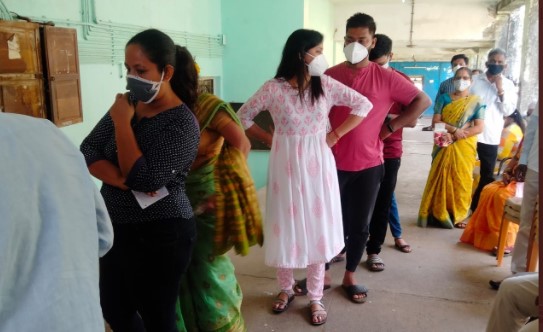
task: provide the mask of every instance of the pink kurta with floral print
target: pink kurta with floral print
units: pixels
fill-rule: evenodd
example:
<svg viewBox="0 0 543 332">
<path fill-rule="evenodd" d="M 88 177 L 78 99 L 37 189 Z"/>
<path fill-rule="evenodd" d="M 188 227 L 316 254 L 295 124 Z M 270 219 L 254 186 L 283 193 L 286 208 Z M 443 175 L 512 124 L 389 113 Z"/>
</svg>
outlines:
<svg viewBox="0 0 543 332">
<path fill-rule="evenodd" d="M 313 106 L 307 93 L 302 104 L 297 90 L 292 88 L 289 83 L 281 79 L 273 79 L 266 82 L 241 108 L 238 114 L 245 129 L 253 125 L 253 118 L 260 112 L 266 110 L 270 111 L 275 127 L 273 141 L 270 155 L 264 235 L 265 261 L 268 266 L 288 268 L 304 268 L 311 264 L 326 263 L 344 247 L 341 207 L 335 160 L 326 142 L 326 134 L 329 127 L 328 114 L 332 105 L 344 105 L 352 108 L 352 114 L 365 117 L 373 106 L 364 96 L 327 76 L 321 78 L 325 94 Z"/>
</svg>

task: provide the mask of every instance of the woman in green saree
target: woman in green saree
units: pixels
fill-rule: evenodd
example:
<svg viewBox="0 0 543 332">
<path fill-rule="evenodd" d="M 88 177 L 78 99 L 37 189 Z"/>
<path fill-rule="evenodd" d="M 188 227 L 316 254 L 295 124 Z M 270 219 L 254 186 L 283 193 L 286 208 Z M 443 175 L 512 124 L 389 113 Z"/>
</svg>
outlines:
<svg viewBox="0 0 543 332">
<path fill-rule="evenodd" d="M 241 312 L 242 293 L 234 273 L 234 267 L 226 253 L 233 246 L 238 254 L 246 255 L 250 246 L 262 243 L 262 222 L 254 185 L 246 163 L 246 158 L 250 149 L 250 144 L 233 109 L 226 103 L 213 95 L 205 93 L 199 96 L 194 113 L 200 126 L 201 134 L 197 157 L 186 180 L 186 190 L 196 215 L 197 229 L 197 240 L 190 265 L 181 282 L 178 310 L 178 331 L 247 331 Z"/>
<path fill-rule="evenodd" d="M 472 174 L 476 158 L 476 147 L 477 139 L 476 135 L 483 131 L 484 123 L 484 111 L 485 107 L 478 96 L 470 95 L 468 89 L 471 83 L 472 73 L 468 68 L 464 67 L 457 70 L 453 80 L 455 88 L 453 93 L 440 95 L 436 101 L 434 119 L 435 123 L 444 123 L 446 132 L 434 145 L 432 155 L 432 164 L 420 206 L 418 220 L 418 225 L 425 228 L 428 223 L 436 224 L 445 228 L 451 228 L 465 219 L 469 211 L 472 189 Z"/>
</svg>

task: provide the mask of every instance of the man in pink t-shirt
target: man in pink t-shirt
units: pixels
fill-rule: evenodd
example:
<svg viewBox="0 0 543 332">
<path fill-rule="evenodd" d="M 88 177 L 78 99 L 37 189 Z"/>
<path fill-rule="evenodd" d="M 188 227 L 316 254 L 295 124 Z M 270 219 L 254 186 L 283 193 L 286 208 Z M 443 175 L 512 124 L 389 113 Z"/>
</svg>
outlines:
<svg viewBox="0 0 543 332">
<path fill-rule="evenodd" d="M 348 61 L 337 65 L 327 70 L 326 74 L 363 94 L 373 103 L 373 109 L 361 124 L 340 139 L 333 149 L 337 167 L 341 196 L 347 255 L 345 272 L 342 285 L 351 300 L 357 304 L 365 301 L 368 290 L 364 287 L 356 284 L 354 273 L 362 257 L 369 233 L 369 226 L 380 184 L 384 175 L 383 158 L 383 140 L 396 131 L 414 122 L 431 103 L 429 97 L 396 72 L 387 70 L 368 60 L 368 49 L 374 48 L 376 26 L 372 17 L 358 12 L 347 20 L 344 52 Z M 348 115 L 350 110 L 345 107 L 333 107 L 329 115 L 332 128 L 336 128 Z M 398 103 L 405 106 L 405 110 L 397 117 L 386 123 L 384 121 L 393 103 Z"/>
</svg>

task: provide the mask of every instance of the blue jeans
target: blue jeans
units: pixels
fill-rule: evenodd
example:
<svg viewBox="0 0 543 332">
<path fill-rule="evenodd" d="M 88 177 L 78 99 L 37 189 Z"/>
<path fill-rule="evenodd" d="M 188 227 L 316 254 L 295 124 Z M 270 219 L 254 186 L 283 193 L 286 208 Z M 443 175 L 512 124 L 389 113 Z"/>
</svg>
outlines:
<svg viewBox="0 0 543 332">
<path fill-rule="evenodd" d="M 399 214 L 395 193 L 393 193 L 391 206 L 389 214 L 389 222 L 391 233 L 392 234 L 394 238 L 401 238 L 402 233 L 402 229 L 401 227 Z"/>
</svg>

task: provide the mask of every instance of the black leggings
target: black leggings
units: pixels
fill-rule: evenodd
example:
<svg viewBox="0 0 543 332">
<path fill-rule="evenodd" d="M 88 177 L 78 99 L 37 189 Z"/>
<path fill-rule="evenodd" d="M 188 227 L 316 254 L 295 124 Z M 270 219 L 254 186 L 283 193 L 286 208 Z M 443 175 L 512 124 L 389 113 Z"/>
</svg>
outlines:
<svg viewBox="0 0 543 332">
<path fill-rule="evenodd" d="M 345 171 L 338 171 L 338 176 L 341 198 L 343 221 L 345 239 L 347 251 L 346 270 L 354 273 L 362 258 L 363 252 L 367 242 L 369 233 L 369 227 L 381 181 L 382 181 L 384 173 L 384 168 L 382 164 L 365 170 L 353 172 Z"/>
<path fill-rule="evenodd" d="M 171 219 L 129 224 L 114 224 L 114 230 L 115 238 L 113 247 L 105 256 L 100 259 L 100 290 L 101 302 L 104 318 L 115 332 L 141 332 L 145 331 L 176 332 L 175 308 L 181 276 L 187 269 L 196 239 L 196 232 L 194 219 L 175 218 Z"/>
</svg>

